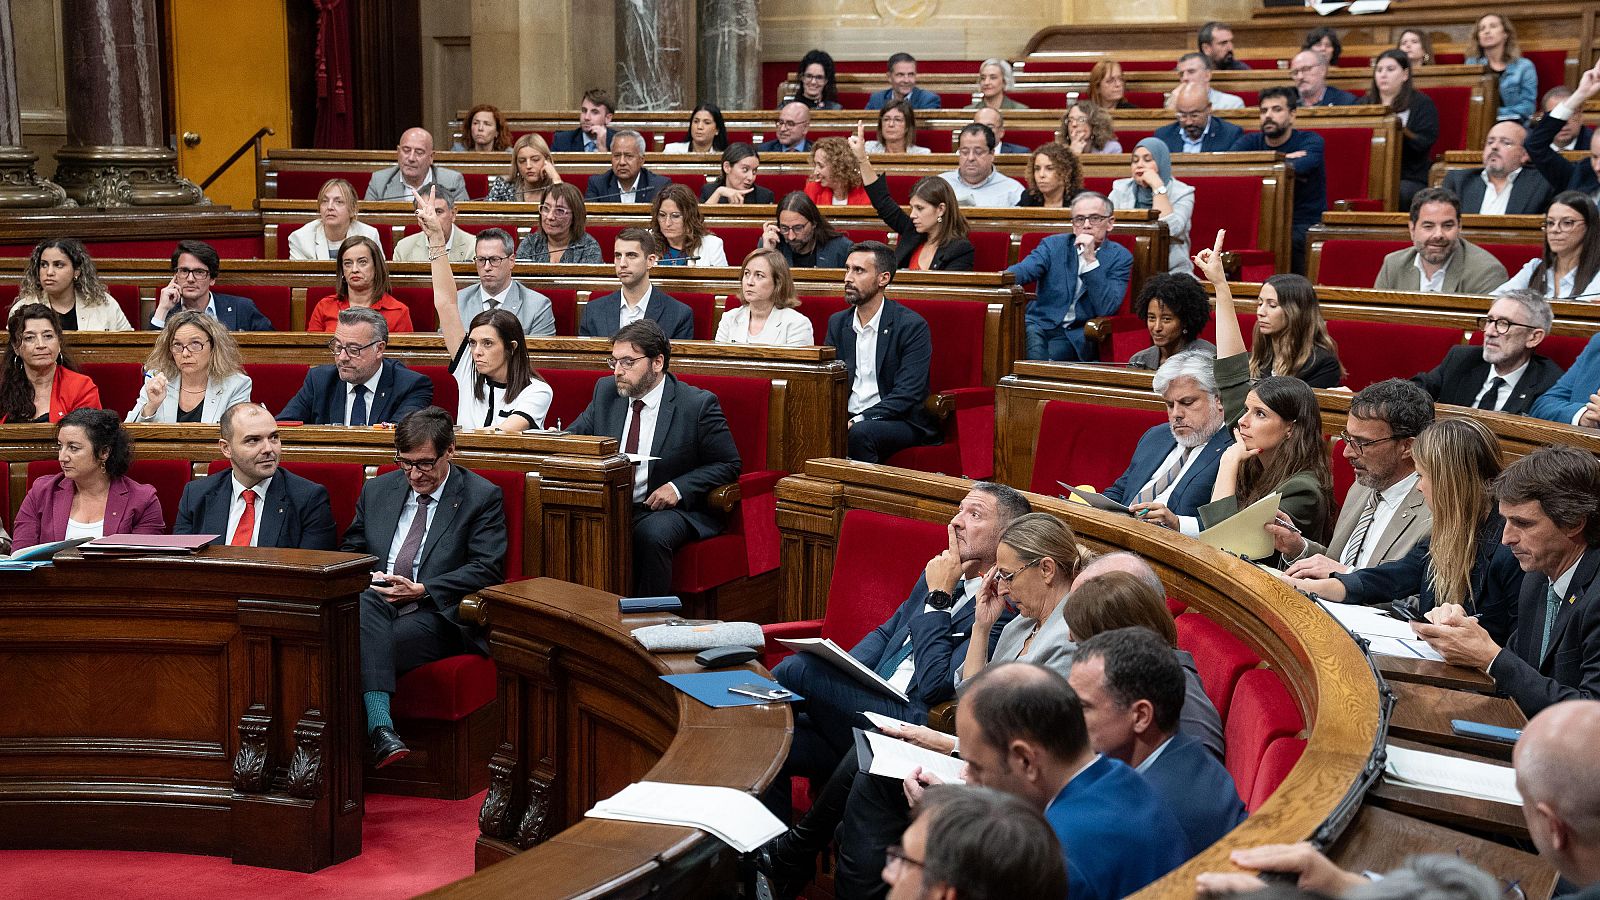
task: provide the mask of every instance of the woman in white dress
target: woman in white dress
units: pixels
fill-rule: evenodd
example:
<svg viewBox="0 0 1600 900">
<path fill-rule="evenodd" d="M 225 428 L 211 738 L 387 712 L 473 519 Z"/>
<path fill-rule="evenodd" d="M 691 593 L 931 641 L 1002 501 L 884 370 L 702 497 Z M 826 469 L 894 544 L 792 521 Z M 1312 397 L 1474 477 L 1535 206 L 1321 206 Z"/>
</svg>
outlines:
<svg viewBox="0 0 1600 900">
<path fill-rule="evenodd" d="M 463 430 L 520 433 L 543 426 L 554 396 L 550 386 L 530 367 L 524 332 L 517 317 L 504 309 L 483 310 L 464 327 L 457 304 L 457 291 L 448 256 L 435 250 L 447 244 L 446 234 L 433 207 L 431 192 L 417 207 L 417 217 L 429 244 L 435 301 L 441 331 L 451 358 L 451 371 L 458 385 L 457 425 Z"/>
<path fill-rule="evenodd" d="M 144 363 L 146 377 L 137 401 L 126 417 L 128 423 L 218 423 L 224 411 L 236 403 L 249 402 L 253 381 L 243 370 L 241 353 L 231 334 L 218 320 L 200 311 L 183 309 L 168 316 L 151 352 Z"/>
<path fill-rule="evenodd" d="M 318 202 L 318 218 L 293 232 L 289 238 L 290 260 L 333 260 L 343 242 L 349 236 L 363 236 L 382 246 L 379 233 L 376 228 L 358 221 L 359 207 L 357 195 L 351 183 L 341 178 L 327 180 L 320 190 Z"/>
<path fill-rule="evenodd" d="M 796 309 L 799 304 L 790 268 L 779 251 L 760 247 L 745 256 L 741 278 L 742 305 L 725 313 L 720 320 L 715 338 L 716 342 L 773 346 L 811 346 L 815 344 L 812 322 Z"/>
</svg>

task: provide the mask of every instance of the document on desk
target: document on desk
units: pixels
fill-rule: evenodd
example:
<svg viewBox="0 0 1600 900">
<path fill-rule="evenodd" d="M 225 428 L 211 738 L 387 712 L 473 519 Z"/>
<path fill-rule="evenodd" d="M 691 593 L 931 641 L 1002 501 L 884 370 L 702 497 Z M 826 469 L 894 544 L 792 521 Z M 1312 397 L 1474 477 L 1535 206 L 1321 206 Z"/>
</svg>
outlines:
<svg viewBox="0 0 1600 900">
<path fill-rule="evenodd" d="M 862 760 L 864 769 L 872 774 L 902 780 L 918 767 L 932 773 L 947 783 L 964 784 L 964 761 L 876 732 L 859 732 L 866 740 L 871 756 L 870 760 Z"/>
<path fill-rule="evenodd" d="M 1272 554 L 1274 549 L 1271 535 L 1265 531 L 1265 525 L 1274 520 L 1278 511 L 1281 494 L 1274 492 L 1263 497 L 1219 523 L 1197 534 L 1199 540 L 1218 549 L 1253 560 L 1262 559 Z"/>
<path fill-rule="evenodd" d="M 1069 502 L 1077 502 L 1103 511 L 1119 513 L 1130 516 L 1134 515 L 1133 511 L 1127 506 L 1090 489 L 1077 487 L 1058 481 L 1058 485 L 1067 491 Z"/>
<path fill-rule="evenodd" d="M 596 804 L 586 815 L 590 817 L 698 828 L 709 833 L 743 853 L 751 853 L 787 829 L 756 797 L 732 788 L 644 781 L 633 784 L 611 797 Z"/>
<path fill-rule="evenodd" d="M 1518 806 L 1523 804 L 1516 787 L 1514 770 L 1510 767 L 1415 750 L 1389 744 L 1386 749 L 1385 777 L 1392 783 L 1408 787 Z"/>
<path fill-rule="evenodd" d="M 1414 634 L 1409 624 L 1371 607 L 1320 600 L 1319 604 L 1346 629 L 1367 639 L 1369 653 L 1407 659 L 1421 659 L 1444 662 L 1443 656 Z"/>
<path fill-rule="evenodd" d="M 918 727 L 911 723 L 889 716 L 870 711 L 863 711 L 862 715 L 868 719 L 874 726 L 880 729 L 888 727 Z"/>
<path fill-rule="evenodd" d="M 904 702 L 909 702 L 906 694 L 856 659 L 829 638 L 779 639 L 779 643 L 796 652 L 809 654 L 818 657 L 851 677 L 867 688 L 893 696 Z"/>
<path fill-rule="evenodd" d="M 1348 13 L 1352 15 L 1359 15 L 1379 13 L 1387 11 L 1390 5 L 1390 0 L 1356 0 L 1348 7 Z"/>
</svg>

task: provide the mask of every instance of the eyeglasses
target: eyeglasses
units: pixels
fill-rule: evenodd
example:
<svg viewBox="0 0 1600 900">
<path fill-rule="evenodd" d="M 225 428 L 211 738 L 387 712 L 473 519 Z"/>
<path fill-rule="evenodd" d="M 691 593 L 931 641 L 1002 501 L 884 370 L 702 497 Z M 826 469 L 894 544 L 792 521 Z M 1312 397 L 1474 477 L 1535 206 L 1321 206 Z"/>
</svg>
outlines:
<svg viewBox="0 0 1600 900">
<path fill-rule="evenodd" d="M 423 459 L 409 459 L 396 455 L 394 459 L 396 463 L 402 470 L 409 471 L 415 469 L 423 471 L 431 471 L 440 461 L 440 457 L 435 457 Z"/>
<path fill-rule="evenodd" d="M 805 121 L 800 121 L 789 119 L 777 119 L 777 126 L 782 127 L 791 128 L 809 124 L 809 120 Z"/>
<path fill-rule="evenodd" d="M 659 219 L 667 221 L 679 221 L 683 220 L 684 216 L 682 212 L 661 212 L 657 214 Z"/>
<path fill-rule="evenodd" d="M 1043 558 L 1042 557 L 1025 565 L 1014 572 L 1007 573 L 1002 570 L 997 569 L 995 577 L 997 581 L 1001 581 L 1009 584 L 1019 575 L 1023 572 L 1035 566 L 1039 565 Z"/>
<path fill-rule="evenodd" d="M 211 276 L 209 269 L 198 269 L 181 267 L 174 270 L 175 277 L 185 279 L 198 279 Z"/>
<path fill-rule="evenodd" d="M 358 358 L 368 349 L 383 341 L 380 338 L 368 343 L 360 345 L 350 344 L 342 344 L 335 340 L 330 340 L 327 346 L 330 353 L 336 357 L 343 355 L 347 355 L 352 358 Z"/>
<path fill-rule="evenodd" d="M 886 848 L 885 853 L 888 864 L 896 866 L 911 866 L 919 868 L 925 868 L 925 862 L 914 859 L 907 854 L 902 846 L 894 845 Z"/>
<path fill-rule="evenodd" d="M 792 226 L 776 225 L 780 235 L 787 237 L 796 237 L 803 234 L 812 227 L 810 222 Z"/>
<path fill-rule="evenodd" d="M 473 261 L 476 265 L 483 266 L 496 266 L 511 258 L 504 255 L 496 255 L 494 256 L 477 256 L 473 257 Z"/>
<path fill-rule="evenodd" d="M 808 82 L 826 83 L 827 78 L 825 74 L 805 74 L 801 76 L 801 80 Z"/>
<path fill-rule="evenodd" d="M 194 355 L 201 352 L 210 346 L 209 342 L 199 341 L 191 341 L 186 343 L 174 341 L 170 346 L 171 352 L 175 355 Z"/>
<path fill-rule="evenodd" d="M 1476 322 L 1480 330 L 1487 334 L 1502 335 L 1508 333 L 1511 328 L 1517 327 L 1533 329 L 1537 326 L 1516 322 L 1506 319 L 1485 316 L 1477 318 Z"/>
<path fill-rule="evenodd" d="M 1572 218 L 1571 219 L 1553 220 L 1547 219 L 1543 222 L 1542 227 L 1546 232 L 1565 233 L 1573 231 L 1583 222 L 1580 219 Z"/>
<path fill-rule="evenodd" d="M 1339 435 L 1339 439 L 1351 447 L 1359 457 L 1364 454 L 1367 450 L 1374 446 L 1385 442 L 1401 440 L 1411 436 L 1402 434 L 1378 439 L 1365 440 L 1354 437 L 1346 431 L 1342 431 Z"/>
<path fill-rule="evenodd" d="M 642 358 L 636 357 L 614 357 L 606 359 L 606 363 L 609 368 L 614 371 L 620 369 L 630 369 L 635 363 L 639 362 Z"/>
<path fill-rule="evenodd" d="M 561 218 L 570 217 L 572 214 L 571 210 L 564 207 L 549 207 L 540 205 L 538 214 L 542 217 Z"/>
<path fill-rule="evenodd" d="M 1073 226 L 1087 226 L 1096 227 L 1112 220 L 1115 216 L 1101 215 L 1085 215 L 1081 216 L 1073 216 L 1070 221 Z"/>
</svg>

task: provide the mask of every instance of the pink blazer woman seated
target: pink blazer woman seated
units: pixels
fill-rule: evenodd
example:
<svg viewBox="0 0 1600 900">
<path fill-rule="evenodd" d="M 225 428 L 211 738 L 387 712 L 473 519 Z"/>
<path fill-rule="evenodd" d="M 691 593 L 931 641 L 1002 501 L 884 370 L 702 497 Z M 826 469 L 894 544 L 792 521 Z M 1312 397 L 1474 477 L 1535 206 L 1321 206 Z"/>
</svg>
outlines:
<svg viewBox="0 0 1600 900">
<path fill-rule="evenodd" d="M 17 514 L 13 546 L 19 550 L 30 546 L 64 540 L 77 485 L 64 475 L 57 474 L 38 479 L 29 490 Z M 103 534 L 163 534 L 166 530 L 163 513 L 154 487 L 132 480 L 124 475 L 111 480 L 105 511 Z"/>
</svg>

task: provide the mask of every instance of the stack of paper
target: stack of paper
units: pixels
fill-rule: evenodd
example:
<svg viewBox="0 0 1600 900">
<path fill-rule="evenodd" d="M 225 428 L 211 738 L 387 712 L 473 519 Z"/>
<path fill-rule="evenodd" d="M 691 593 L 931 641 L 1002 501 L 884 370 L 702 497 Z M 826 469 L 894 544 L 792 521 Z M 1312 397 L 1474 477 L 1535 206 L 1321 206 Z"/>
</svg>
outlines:
<svg viewBox="0 0 1600 900">
<path fill-rule="evenodd" d="M 1281 494 L 1275 492 L 1265 496 L 1221 522 L 1199 533 L 1197 537 L 1200 541 L 1223 551 L 1252 560 L 1257 560 L 1270 556 L 1274 551 L 1272 537 L 1265 529 L 1265 525 L 1273 521 L 1277 515 Z"/>
<path fill-rule="evenodd" d="M 1416 637 L 1409 624 L 1386 614 L 1375 608 L 1352 604 L 1344 604 L 1321 600 L 1320 605 L 1349 631 L 1360 635 L 1368 641 L 1371 653 L 1395 657 L 1444 661 L 1442 656 L 1424 641 Z"/>
<path fill-rule="evenodd" d="M 907 694 L 892 685 L 874 671 L 857 660 L 829 638 L 779 639 L 779 643 L 796 652 L 809 654 L 820 658 L 866 687 L 894 697 L 904 702 L 909 702 Z"/>
<path fill-rule="evenodd" d="M 633 784 L 588 811 L 589 817 L 697 828 L 713 835 L 742 853 L 752 852 L 785 831 L 785 826 L 755 798 L 739 790 L 723 787 L 678 784 L 646 781 Z"/>
<path fill-rule="evenodd" d="M 964 763 L 959 759 L 929 750 L 886 735 L 874 732 L 863 732 L 872 754 L 872 758 L 868 771 L 872 774 L 902 780 L 911 774 L 915 769 L 920 768 L 937 776 L 946 783 L 964 784 Z"/>
<path fill-rule="evenodd" d="M 1516 788 L 1514 770 L 1508 767 L 1400 747 L 1391 744 L 1387 746 L 1386 779 L 1401 786 L 1520 806 L 1523 802 Z"/>
</svg>

